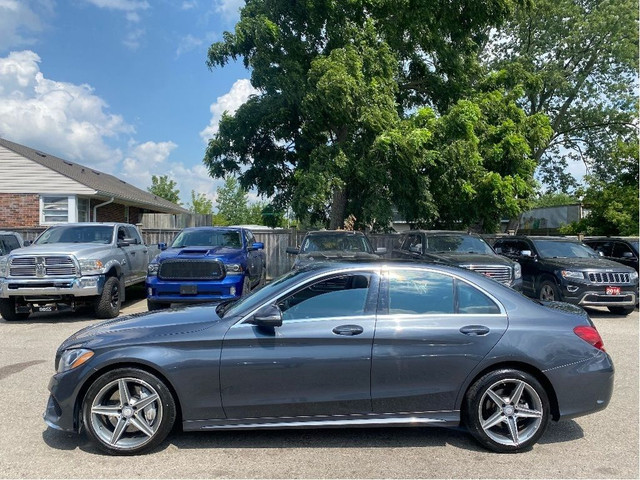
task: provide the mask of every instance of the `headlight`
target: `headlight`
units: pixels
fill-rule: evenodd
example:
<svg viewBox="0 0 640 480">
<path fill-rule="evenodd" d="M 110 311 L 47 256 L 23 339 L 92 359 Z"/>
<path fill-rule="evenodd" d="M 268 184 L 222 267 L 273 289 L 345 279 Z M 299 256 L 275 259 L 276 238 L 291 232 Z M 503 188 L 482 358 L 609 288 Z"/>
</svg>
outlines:
<svg viewBox="0 0 640 480">
<path fill-rule="evenodd" d="M 79 348 L 77 349 L 66 350 L 61 356 L 60 361 L 58 365 L 57 372 L 60 373 L 73 369 L 83 364 L 91 358 L 95 353 L 89 349 Z"/>
<path fill-rule="evenodd" d="M 584 273 L 579 271 L 576 271 L 564 270 L 560 272 L 563 277 L 565 278 L 584 279 Z"/>
<path fill-rule="evenodd" d="M 148 270 L 147 272 L 148 276 L 157 276 L 159 270 L 160 264 L 158 263 L 150 263 L 148 266 Z"/>
<path fill-rule="evenodd" d="M 637 279 L 638 279 L 638 272 L 635 271 L 630 274 L 630 280 L 633 281 Z M 1 264 L 0 265 L 0 274 L 2 270 Z"/>
<path fill-rule="evenodd" d="M 236 274 L 243 274 L 244 269 L 242 265 L 240 264 L 227 264 L 225 265 L 227 273 L 227 274 L 231 275 Z"/>
<path fill-rule="evenodd" d="M 0 257 L 0 278 L 5 278 L 7 277 L 8 269 L 8 261 L 9 257 L 7 256 L 2 256 L 4 257 Z"/>
<path fill-rule="evenodd" d="M 514 279 L 518 279 L 522 277 L 522 268 L 520 264 L 519 263 L 515 263 L 514 270 Z"/>
<path fill-rule="evenodd" d="M 102 261 L 93 259 L 80 259 L 79 262 L 80 270 L 83 275 L 99 274 L 103 273 L 104 265 Z"/>
</svg>

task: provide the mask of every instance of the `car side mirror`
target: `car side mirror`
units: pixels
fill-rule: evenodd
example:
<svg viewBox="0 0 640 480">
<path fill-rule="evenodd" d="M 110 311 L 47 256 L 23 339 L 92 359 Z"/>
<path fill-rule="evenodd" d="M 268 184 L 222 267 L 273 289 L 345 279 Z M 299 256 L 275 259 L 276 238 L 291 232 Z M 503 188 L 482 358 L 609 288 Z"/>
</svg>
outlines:
<svg viewBox="0 0 640 480">
<path fill-rule="evenodd" d="M 251 250 L 255 250 L 264 249 L 264 243 L 262 242 L 254 242 L 250 247 L 249 249 Z"/>
<path fill-rule="evenodd" d="M 626 251 L 628 252 L 623 252 L 622 257 L 623 258 L 634 258 L 634 256 L 632 252 L 630 252 Z"/>
<path fill-rule="evenodd" d="M 520 256 L 530 258 L 534 257 L 533 256 L 533 254 L 531 250 L 523 250 L 520 252 Z"/>
<path fill-rule="evenodd" d="M 32 241 L 28 240 L 26 241 L 24 241 L 23 246 L 26 247 L 31 245 L 32 243 Z"/>
<path fill-rule="evenodd" d="M 500 247 L 495 247 L 494 250 L 497 254 L 502 254 L 502 248 Z"/>
<path fill-rule="evenodd" d="M 119 239 L 117 243 L 117 246 L 120 247 L 125 247 L 130 245 L 130 243 L 131 242 L 127 241 L 132 239 Z"/>
<path fill-rule="evenodd" d="M 290 254 L 295 255 L 299 254 L 299 249 L 295 247 L 287 247 L 286 252 L 286 253 Z"/>
<path fill-rule="evenodd" d="M 414 253 L 423 253 L 421 252 L 422 248 L 421 245 L 414 245 L 409 247 L 409 250 Z"/>
<path fill-rule="evenodd" d="M 268 305 L 261 308 L 253 315 L 253 317 L 246 321 L 246 323 L 262 327 L 280 327 L 282 324 L 282 313 L 279 307 L 272 304 L 273 305 Z"/>
<path fill-rule="evenodd" d="M 385 247 L 378 247 L 377 249 L 376 247 L 375 253 L 379 255 L 383 255 L 387 253 L 387 248 Z"/>
<path fill-rule="evenodd" d="M 166 250 L 167 248 L 167 244 L 162 242 L 160 243 L 158 243 L 158 248 L 162 251 Z"/>
</svg>

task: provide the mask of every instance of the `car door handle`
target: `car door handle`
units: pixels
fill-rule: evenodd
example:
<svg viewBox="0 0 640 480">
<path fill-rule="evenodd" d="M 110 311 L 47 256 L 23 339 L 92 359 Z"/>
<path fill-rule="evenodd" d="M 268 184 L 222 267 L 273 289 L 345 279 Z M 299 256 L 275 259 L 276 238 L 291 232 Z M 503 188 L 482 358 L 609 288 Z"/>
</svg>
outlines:
<svg viewBox="0 0 640 480">
<path fill-rule="evenodd" d="M 349 336 L 353 336 L 361 334 L 364 330 L 362 326 L 356 325 L 341 325 L 333 329 L 333 333 L 338 335 Z"/>
<path fill-rule="evenodd" d="M 475 336 L 482 336 L 486 335 L 491 331 L 488 327 L 481 325 L 469 325 L 460 328 L 460 332 L 466 335 Z"/>
</svg>

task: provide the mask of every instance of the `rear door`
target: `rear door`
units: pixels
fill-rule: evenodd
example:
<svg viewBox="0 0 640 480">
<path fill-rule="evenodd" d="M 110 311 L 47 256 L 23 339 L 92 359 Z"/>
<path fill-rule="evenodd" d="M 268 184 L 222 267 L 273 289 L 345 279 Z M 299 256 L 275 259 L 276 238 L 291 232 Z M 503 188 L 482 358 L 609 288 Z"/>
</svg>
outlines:
<svg viewBox="0 0 640 480">
<path fill-rule="evenodd" d="M 378 308 L 378 317 L 373 347 L 371 391 L 374 413 L 391 413 L 453 410 L 460 387 L 470 373 L 495 345 L 507 328 L 507 316 L 502 307 L 486 292 L 469 283 L 447 274 L 426 269 L 394 268 L 383 277 Z"/>
</svg>

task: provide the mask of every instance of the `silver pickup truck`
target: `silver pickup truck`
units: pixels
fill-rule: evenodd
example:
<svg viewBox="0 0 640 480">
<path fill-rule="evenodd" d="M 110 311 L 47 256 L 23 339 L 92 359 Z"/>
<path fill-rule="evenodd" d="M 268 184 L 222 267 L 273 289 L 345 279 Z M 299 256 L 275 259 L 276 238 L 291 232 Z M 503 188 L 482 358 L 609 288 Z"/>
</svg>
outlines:
<svg viewBox="0 0 640 480">
<path fill-rule="evenodd" d="M 125 287 L 145 281 L 149 260 L 158 253 L 157 247 L 146 246 L 137 228 L 133 225 L 121 223 L 76 223 L 52 226 L 45 231 L 29 246 L 14 250 L 8 255 L 0 257 L 0 315 L 7 321 L 27 319 L 31 313 L 41 311 L 54 311 L 64 306 L 74 310 L 81 306 L 93 306 L 97 318 L 112 318 L 117 316 L 125 296 Z"/>
</svg>

